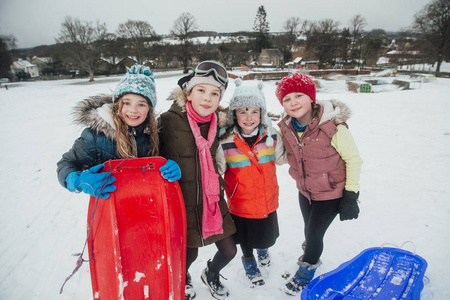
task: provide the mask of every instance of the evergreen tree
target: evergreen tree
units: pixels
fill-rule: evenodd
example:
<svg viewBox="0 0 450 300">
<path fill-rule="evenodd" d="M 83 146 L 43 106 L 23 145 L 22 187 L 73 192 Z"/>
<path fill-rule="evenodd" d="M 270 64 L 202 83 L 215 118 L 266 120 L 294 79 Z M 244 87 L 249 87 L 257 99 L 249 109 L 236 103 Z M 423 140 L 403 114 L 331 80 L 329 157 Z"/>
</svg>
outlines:
<svg viewBox="0 0 450 300">
<path fill-rule="evenodd" d="M 6 77 L 10 77 L 10 67 L 12 63 L 13 62 L 12 57 L 8 50 L 8 48 L 3 38 L 4 37 L 0 37 L 0 76 L 1 78 Z"/>
<path fill-rule="evenodd" d="M 263 49 L 270 48 L 269 31 L 269 24 L 266 19 L 267 15 L 264 6 L 260 6 L 258 9 L 254 23 L 253 28 L 255 35 L 255 51 L 259 52 Z"/>
</svg>

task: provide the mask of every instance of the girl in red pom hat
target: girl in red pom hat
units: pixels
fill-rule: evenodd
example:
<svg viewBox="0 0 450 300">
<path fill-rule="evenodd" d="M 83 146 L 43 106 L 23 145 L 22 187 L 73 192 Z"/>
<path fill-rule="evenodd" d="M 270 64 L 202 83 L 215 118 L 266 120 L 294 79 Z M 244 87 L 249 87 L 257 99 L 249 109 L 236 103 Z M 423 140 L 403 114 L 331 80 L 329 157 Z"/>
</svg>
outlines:
<svg viewBox="0 0 450 300">
<path fill-rule="evenodd" d="M 299 295 L 305 286 L 313 279 L 316 269 L 320 264 L 320 257 L 323 251 L 323 238 L 327 229 L 339 213 L 341 221 L 345 220 L 356 219 L 359 213 L 359 208 L 357 202 L 359 195 L 359 180 L 362 161 L 355 143 L 346 123 L 350 116 L 350 109 L 343 103 L 335 100 L 327 101 L 316 101 L 316 90 L 315 83 L 307 76 L 301 73 L 296 73 L 283 78 L 279 83 L 276 90 L 276 95 L 288 115 L 278 123 L 287 152 L 288 162 L 290 166 L 289 173 L 295 179 L 299 195 L 299 202 L 304 222 L 305 241 L 302 246 L 304 252 L 298 260 L 298 269 L 293 277 L 284 287 L 285 293 L 291 295 Z"/>
</svg>

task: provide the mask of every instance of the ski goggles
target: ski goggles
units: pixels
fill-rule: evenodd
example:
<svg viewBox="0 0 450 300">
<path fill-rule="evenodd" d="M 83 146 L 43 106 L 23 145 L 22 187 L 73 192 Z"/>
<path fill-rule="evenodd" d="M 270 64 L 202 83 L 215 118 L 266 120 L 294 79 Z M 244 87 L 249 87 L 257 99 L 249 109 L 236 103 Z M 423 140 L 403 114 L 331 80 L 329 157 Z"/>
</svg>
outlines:
<svg viewBox="0 0 450 300">
<path fill-rule="evenodd" d="M 183 88 L 184 88 L 187 83 L 195 76 L 206 77 L 212 75 L 216 81 L 223 85 L 226 90 L 228 83 L 228 75 L 226 70 L 224 66 L 218 62 L 210 61 L 204 61 L 197 65 L 193 72 L 189 75 L 182 78 L 178 81 L 178 85 Z"/>
<path fill-rule="evenodd" d="M 212 75 L 218 82 L 225 86 L 228 84 L 228 75 L 226 70 L 224 66 L 216 62 L 210 61 L 204 61 L 197 65 L 197 66 L 194 71 L 196 77 L 197 76 L 202 76 L 204 77 Z"/>
</svg>

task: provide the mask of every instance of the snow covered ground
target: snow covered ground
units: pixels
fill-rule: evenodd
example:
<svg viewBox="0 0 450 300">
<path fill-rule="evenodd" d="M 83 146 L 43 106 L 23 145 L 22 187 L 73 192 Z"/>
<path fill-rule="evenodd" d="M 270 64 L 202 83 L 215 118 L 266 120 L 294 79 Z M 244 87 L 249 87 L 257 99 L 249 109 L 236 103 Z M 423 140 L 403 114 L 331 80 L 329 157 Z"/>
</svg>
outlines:
<svg viewBox="0 0 450 300">
<path fill-rule="evenodd" d="M 323 87 L 318 94 L 318 99 L 339 99 L 349 105 L 355 115 L 348 122 L 364 161 L 361 177 L 361 214 L 358 220 L 342 222 L 336 219 L 325 236 L 325 250 L 322 256 L 323 264 L 317 271 L 317 275 L 330 271 L 367 248 L 381 246 L 386 243 L 398 245 L 410 240 L 415 246 L 415 251 L 429 262 L 426 276 L 430 279 L 422 293 L 422 299 L 450 299 L 450 259 L 450 243 L 448 231 L 450 223 L 450 80 L 438 78 L 435 82 L 424 83 L 412 90 L 365 94 L 347 92 L 344 80 L 332 81 L 321 80 Z M 74 270 L 76 259 L 71 254 L 81 251 L 85 240 L 86 215 L 88 204 L 88 195 L 70 193 L 59 185 L 56 178 L 56 164 L 63 153 L 69 149 L 82 130 L 72 124 L 71 110 L 77 101 L 91 95 L 110 92 L 118 82 L 119 77 L 100 78 L 89 84 L 85 79 L 15 83 L 0 87 L 1 176 L 0 185 L 0 299 L 78 299 L 92 299 L 88 264 L 83 265 L 79 272 L 67 283 L 63 295 L 58 294 L 63 281 Z M 223 282 L 230 290 L 230 299 L 294 299 L 283 295 L 279 289 L 286 281 L 280 276 L 286 272 L 295 273 L 297 257 L 301 254 L 300 246 L 303 241 L 303 226 L 294 182 L 288 174 L 288 166 L 281 166 L 277 172 L 280 189 L 280 207 L 278 211 L 281 235 L 272 250 L 272 265 L 263 271 L 267 285 L 252 289 L 247 286 L 240 258 L 241 253 L 221 272 L 228 280 Z M 198 299 L 212 299 L 207 289 L 200 281 L 201 271 L 217 249 L 213 245 L 200 249 L 199 258 L 192 266 L 191 272 Z M 158 112 L 165 112 L 171 103 L 165 100 L 182 73 L 157 74 Z M 274 96 L 275 81 L 266 81 L 264 89 L 269 112 L 282 113 L 282 108 Z M 225 101 L 231 97 L 234 87 L 232 81 L 224 97 Z M 412 244 L 405 244 L 404 249 L 414 251 Z"/>
</svg>

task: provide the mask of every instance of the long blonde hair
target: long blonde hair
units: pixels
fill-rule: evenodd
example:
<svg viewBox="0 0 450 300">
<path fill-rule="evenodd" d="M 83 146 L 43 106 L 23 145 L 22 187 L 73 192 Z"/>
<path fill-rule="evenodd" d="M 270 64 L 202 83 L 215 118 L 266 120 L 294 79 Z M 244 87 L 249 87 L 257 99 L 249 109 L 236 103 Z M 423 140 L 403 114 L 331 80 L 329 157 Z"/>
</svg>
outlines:
<svg viewBox="0 0 450 300">
<path fill-rule="evenodd" d="M 120 112 L 123 106 L 123 102 L 122 97 L 113 104 L 112 111 L 115 128 L 115 132 L 117 153 L 119 157 L 123 159 L 128 158 L 133 158 L 137 157 L 137 150 L 130 133 L 129 134 L 128 126 L 120 116 Z M 154 108 L 149 104 L 149 111 L 147 117 L 145 121 L 147 124 L 145 132 L 149 135 L 150 149 L 146 156 L 155 156 L 159 155 L 158 142 L 158 138 L 157 125 L 156 118 L 154 112 Z"/>
</svg>

